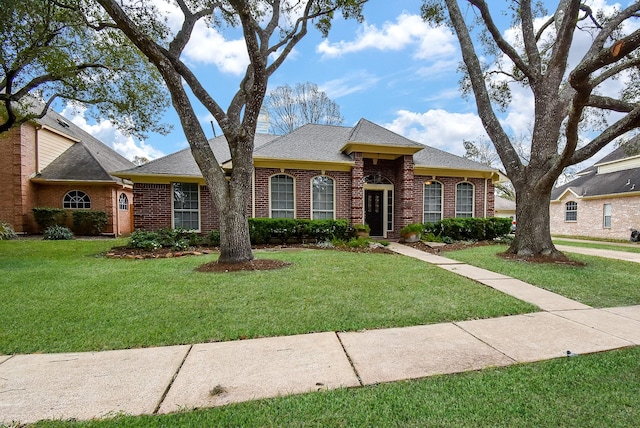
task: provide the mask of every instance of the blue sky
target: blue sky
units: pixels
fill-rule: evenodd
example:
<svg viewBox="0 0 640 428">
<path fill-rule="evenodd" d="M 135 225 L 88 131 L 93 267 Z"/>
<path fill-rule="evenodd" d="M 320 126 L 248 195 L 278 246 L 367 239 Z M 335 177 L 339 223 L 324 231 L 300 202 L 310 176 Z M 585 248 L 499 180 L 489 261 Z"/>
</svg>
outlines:
<svg viewBox="0 0 640 428">
<path fill-rule="evenodd" d="M 476 112 L 474 100 L 460 97 L 457 68 L 461 58 L 457 40 L 446 27 L 431 27 L 419 18 L 422 0 L 370 0 L 364 7 L 365 23 L 335 19 L 328 38 L 323 39 L 317 30 L 312 29 L 269 81 L 270 90 L 280 85 L 310 82 L 315 83 L 340 106 L 345 126 L 352 126 L 361 118 L 365 118 L 421 143 L 460 155 L 464 153 L 462 141 L 484 139 L 486 135 Z M 247 60 L 243 42 L 236 29 L 222 33 L 202 26 L 197 28 L 183 57 L 213 96 L 225 109 L 238 86 Z M 64 114 L 130 159 L 137 155 L 152 159 L 183 149 L 188 145 L 173 109 L 168 110 L 164 120 L 174 125 L 174 130 L 167 136 L 152 134 L 143 142 L 118 133 L 109 122 L 87 123 L 83 116 L 66 109 Z M 526 91 L 515 91 L 513 107 L 502 116 L 508 132 L 525 137 L 529 131 L 533 114 L 532 100 Z M 214 137 L 209 122 L 213 118 L 203 109 L 197 109 L 207 136 Z M 169 24 L 175 27 L 181 17 L 170 5 L 161 3 L 169 18 Z M 592 7 L 606 6 L 606 0 L 590 0 Z"/>
</svg>

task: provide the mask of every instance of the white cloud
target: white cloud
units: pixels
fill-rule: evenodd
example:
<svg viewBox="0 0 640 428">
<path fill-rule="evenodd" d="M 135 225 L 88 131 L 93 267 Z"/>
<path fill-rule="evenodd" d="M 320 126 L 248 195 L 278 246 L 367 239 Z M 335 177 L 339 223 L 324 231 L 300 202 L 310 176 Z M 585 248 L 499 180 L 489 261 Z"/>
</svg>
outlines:
<svg viewBox="0 0 640 428">
<path fill-rule="evenodd" d="M 383 126 L 410 139 L 426 145 L 460 155 L 464 155 L 463 140 L 476 140 L 480 138 L 488 138 L 479 117 L 472 113 L 451 113 L 440 109 L 428 111 L 424 113 L 418 113 L 402 110 L 397 112 L 397 118 L 390 123 Z"/>
<path fill-rule="evenodd" d="M 415 59 L 427 59 L 445 55 L 450 55 L 456 53 L 457 49 L 454 37 L 449 30 L 444 27 L 432 27 L 422 20 L 421 16 L 402 13 L 397 19 L 395 23 L 387 22 L 380 29 L 374 25 L 364 25 L 354 41 L 341 41 L 332 43 L 327 40 L 321 42 L 316 49 L 324 57 L 334 57 L 369 49 L 375 49 L 383 51 L 399 51 L 413 44 L 417 44 L 418 48 L 414 55 Z"/>
<path fill-rule="evenodd" d="M 85 117 L 85 113 L 86 109 L 68 104 L 61 113 L 63 116 L 105 144 L 108 145 L 129 160 L 133 160 L 135 156 L 144 157 L 150 160 L 158 158 L 166 155 L 161 151 L 156 149 L 152 146 L 141 141 L 136 142 L 133 137 L 123 135 L 114 125 L 110 120 L 102 120 L 94 124 L 89 124 Z"/>
<path fill-rule="evenodd" d="M 330 99 L 334 100 L 347 95 L 368 90 L 373 86 L 377 84 L 380 78 L 364 71 L 358 71 L 360 72 L 355 72 L 341 78 L 328 81 L 321 85 L 319 85 L 319 89 L 325 92 Z"/>
<path fill-rule="evenodd" d="M 190 40 L 184 51 L 184 55 L 187 60 L 192 62 L 204 64 L 214 64 L 221 72 L 239 75 L 244 73 L 249 62 L 249 59 L 244 39 L 230 40 L 226 40 L 224 36 L 215 29 L 208 27 L 206 23 L 201 21 L 196 24 Z"/>
</svg>

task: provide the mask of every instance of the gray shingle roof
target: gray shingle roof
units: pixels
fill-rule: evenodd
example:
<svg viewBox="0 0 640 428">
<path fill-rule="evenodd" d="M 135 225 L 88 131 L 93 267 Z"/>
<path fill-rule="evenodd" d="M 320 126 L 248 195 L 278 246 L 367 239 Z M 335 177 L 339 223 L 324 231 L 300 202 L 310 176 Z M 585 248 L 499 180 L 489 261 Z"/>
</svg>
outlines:
<svg viewBox="0 0 640 428">
<path fill-rule="evenodd" d="M 41 125 L 46 126 L 80 141 L 68 149 L 41 171 L 37 178 L 41 179 L 50 180 L 111 181 L 121 182 L 121 179 L 110 175 L 111 172 L 131 168 L 134 164 L 105 144 L 52 110 L 49 110 L 43 118 L 35 120 Z"/>
<path fill-rule="evenodd" d="M 415 166 L 480 171 L 494 171 L 494 169 L 478 163 L 413 141 L 362 118 L 353 128 L 344 126 L 309 124 L 303 126 L 286 135 L 281 136 L 258 134 L 255 141 L 254 158 L 307 161 L 314 162 L 353 162 L 352 158 L 341 151 L 348 143 L 394 146 L 408 148 L 422 149 L 414 155 Z M 120 175 L 164 175 L 201 177 L 201 174 L 188 148 L 178 152 L 129 170 L 117 172 Z M 219 163 L 225 163 L 230 157 L 225 137 L 220 136 L 209 141 Z"/>
<path fill-rule="evenodd" d="M 134 175 L 166 175 L 188 177 L 201 177 L 202 175 L 198 166 L 191 152 L 190 148 L 186 148 L 175 153 L 151 161 L 140 166 L 124 170 L 118 171 L 118 175 L 125 175 L 128 173 Z M 216 158 L 221 164 L 227 161 L 231 158 L 227 142 L 225 136 L 219 136 L 209 140 L 209 143 Z M 263 134 L 256 134 L 254 142 L 255 150 L 278 137 L 277 135 Z"/>
<path fill-rule="evenodd" d="M 556 200 L 569 189 L 579 196 L 589 197 L 620 194 L 640 191 L 640 168 L 619 171 L 603 174 L 597 174 L 596 168 L 562 186 L 556 188 L 552 191 L 551 200 Z"/>
<path fill-rule="evenodd" d="M 440 168 L 481 171 L 493 171 L 496 169 L 485 165 L 438 149 L 427 146 L 424 146 L 424 149 L 414 155 L 414 164 L 419 167 Z"/>
</svg>

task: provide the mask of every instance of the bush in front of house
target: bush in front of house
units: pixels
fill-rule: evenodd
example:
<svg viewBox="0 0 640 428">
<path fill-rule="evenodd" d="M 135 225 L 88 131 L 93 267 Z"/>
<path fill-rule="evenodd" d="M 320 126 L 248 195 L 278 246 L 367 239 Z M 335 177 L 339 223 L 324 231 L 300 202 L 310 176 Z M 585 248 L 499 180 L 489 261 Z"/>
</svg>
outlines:
<svg viewBox="0 0 640 428">
<path fill-rule="evenodd" d="M 441 220 L 437 222 L 424 224 L 424 228 L 425 236 L 431 236 L 443 242 L 454 241 L 474 241 L 493 240 L 504 236 L 510 233 L 511 227 L 511 222 L 510 218 L 492 217 L 487 218 L 450 218 Z"/>
<path fill-rule="evenodd" d="M 11 240 L 17 238 L 17 234 L 13 228 L 10 224 L 4 222 L 0 222 L 0 240 Z"/>
<path fill-rule="evenodd" d="M 163 228 L 155 231 L 137 230 L 131 234 L 128 246 L 131 248 L 140 248 L 148 250 L 152 250 L 162 248 L 170 248 L 174 250 L 183 250 L 192 246 L 202 245 L 204 242 L 203 238 L 193 231 L 182 229 Z"/>
<path fill-rule="evenodd" d="M 68 228 L 64 226 L 57 225 L 53 225 L 44 230 L 43 237 L 44 240 L 70 240 L 74 238 L 73 232 Z"/>
<path fill-rule="evenodd" d="M 96 210 L 82 210 L 80 211 L 73 211 L 72 215 L 73 219 L 73 227 L 75 232 L 80 235 L 98 235 L 103 231 L 108 221 L 108 217 L 106 211 Z"/>
<path fill-rule="evenodd" d="M 52 226 L 65 226 L 67 217 L 67 212 L 63 209 L 59 208 L 41 207 L 36 207 L 32 209 L 35 220 L 39 227 L 39 231 L 44 231 Z"/>
<path fill-rule="evenodd" d="M 249 228 L 251 243 L 256 244 L 284 243 L 312 241 L 317 242 L 331 241 L 333 239 L 341 239 L 348 240 L 350 236 L 351 230 L 347 220 L 343 219 L 335 220 L 323 220 L 289 219 L 251 218 L 249 221 Z"/>
</svg>

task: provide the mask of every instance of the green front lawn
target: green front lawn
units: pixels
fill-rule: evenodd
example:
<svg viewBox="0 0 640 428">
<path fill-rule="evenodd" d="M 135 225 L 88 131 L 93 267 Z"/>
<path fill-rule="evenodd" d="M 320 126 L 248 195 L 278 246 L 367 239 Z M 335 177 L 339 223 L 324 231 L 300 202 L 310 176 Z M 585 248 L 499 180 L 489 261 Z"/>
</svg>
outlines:
<svg viewBox="0 0 640 428">
<path fill-rule="evenodd" d="M 345 389 L 242 403 L 218 408 L 189 411 L 164 416 L 122 417 L 108 420 L 77 423 L 69 422 L 41 422 L 35 426 L 48 428 L 71 427 L 95 428 L 136 427 L 586 427 L 635 427 L 640 419 L 640 347 L 635 348 L 493 369 L 350 389 Z"/>
<path fill-rule="evenodd" d="M 457 251 L 448 252 L 444 255 L 449 258 L 513 277 L 594 307 L 612 307 L 636 305 L 640 304 L 640 264 L 577 254 L 568 253 L 570 259 L 587 264 L 582 267 L 552 264 L 534 264 L 520 261 L 506 260 L 496 255 L 507 250 L 506 246 L 486 246 Z"/>
<path fill-rule="evenodd" d="M 593 248 L 610 250 L 626 252 L 640 253 L 640 244 L 636 244 L 635 248 L 629 245 L 616 245 L 608 244 L 605 242 L 583 242 L 571 241 L 559 239 L 553 239 L 554 244 L 586 248 Z"/>
<path fill-rule="evenodd" d="M 40 241 L 0 241 L 0 353 L 71 352 L 219 341 L 268 336 L 289 335 L 321 331 L 345 331 L 404 326 L 489 317 L 536 311 L 535 307 L 429 264 L 398 255 L 354 253 L 326 250 L 276 251 L 256 251 L 256 257 L 291 261 L 293 265 L 282 270 L 218 274 L 195 272 L 197 266 L 216 259 L 214 255 L 154 260 L 125 260 L 109 259 L 99 255 L 114 245 L 122 245 L 125 241 Z"/>
</svg>

